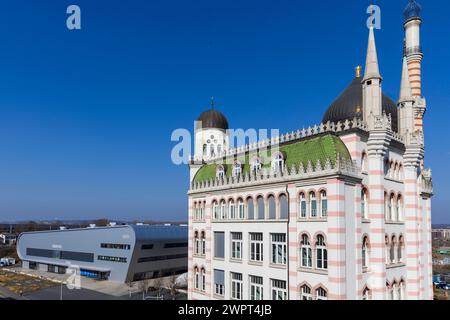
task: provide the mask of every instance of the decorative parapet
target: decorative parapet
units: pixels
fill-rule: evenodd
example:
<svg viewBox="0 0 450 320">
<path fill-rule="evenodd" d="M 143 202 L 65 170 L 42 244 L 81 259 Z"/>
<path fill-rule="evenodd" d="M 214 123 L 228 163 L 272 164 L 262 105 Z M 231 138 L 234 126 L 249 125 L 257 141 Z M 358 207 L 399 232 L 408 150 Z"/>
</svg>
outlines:
<svg viewBox="0 0 450 320">
<path fill-rule="evenodd" d="M 347 175 L 359 178 L 360 169 L 354 161 L 342 159 L 339 155 L 334 163 L 329 159 L 322 165 L 320 161 L 313 165 L 310 160 L 305 168 L 302 163 L 298 166 L 294 165 L 290 168 L 284 167 L 281 172 L 272 169 L 264 168 L 257 174 L 248 174 L 236 176 L 226 177 L 222 179 L 217 178 L 198 182 L 192 182 L 189 193 L 212 191 L 231 188 L 236 188 L 266 184 L 290 181 L 311 178 L 335 174 Z"/>
<path fill-rule="evenodd" d="M 316 136 L 325 133 L 338 133 L 345 132 L 350 130 L 359 129 L 364 131 L 368 131 L 368 127 L 361 118 L 355 118 L 351 120 L 340 121 L 336 123 L 332 122 L 323 123 L 299 130 L 286 133 L 279 136 L 266 139 L 253 143 L 244 145 L 240 147 L 226 150 L 214 157 L 209 157 L 206 159 L 189 157 L 189 162 L 205 161 L 209 163 L 222 160 L 223 158 L 242 154 L 248 152 L 256 151 L 262 149 L 302 139 Z M 391 128 L 391 116 L 384 114 L 378 121 L 377 123 L 384 128 Z M 402 136 L 392 131 L 392 138 L 402 143 L 404 142 Z"/>
</svg>

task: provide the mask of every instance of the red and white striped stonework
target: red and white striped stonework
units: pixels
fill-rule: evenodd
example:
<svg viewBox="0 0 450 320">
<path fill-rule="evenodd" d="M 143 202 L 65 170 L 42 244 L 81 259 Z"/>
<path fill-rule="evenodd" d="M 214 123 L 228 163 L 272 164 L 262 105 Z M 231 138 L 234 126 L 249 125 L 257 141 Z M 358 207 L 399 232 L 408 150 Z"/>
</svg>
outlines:
<svg viewBox="0 0 450 320">
<path fill-rule="evenodd" d="M 386 268 L 385 235 L 384 187 L 384 156 L 377 154 L 369 154 L 368 160 L 369 166 L 368 188 L 370 193 L 369 200 L 370 236 L 370 269 L 371 273 L 369 287 L 372 293 L 373 300 L 384 300 L 386 297 Z"/>
<path fill-rule="evenodd" d="M 193 263 L 193 251 L 194 245 L 193 241 L 194 237 L 193 226 L 193 202 L 191 198 L 189 198 L 188 205 L 188 240 L 188 299 L 190 300 L 192 299 L 193 285 L 193 273 L 192 271 L 194 266 Z"/>
<path fill-rule="evenodd" d="M 298 270 L 297 272 L 298 260 L 297 256 L 298 254 L 299 238 L 297 227 L 298 198 L 297 190 L 294 184 L 289 184 L 287 188 L 288 193 L 289 197 L 289 221 L 288 225 L 289 243 L 289 263 L 288 267 L 289 289 L 289 299 L 294 300 L 298 299 L 299 294 L 298 287 Z"/>
<path fill-rule="evenodd" d="M 344 181 L 337 179 L 331 179 L 327 181 L 328 199 L 328 228 L 327 232 L 328 236 L 328 255 L 329 265 L 334 267 L 328 269 L 329 295 L 329 299 L 334 300 L 344 300 L 347 298 L 346 285 L 346 234 L 345 211 L 345 185 Z"/>
<path fill-rule="evenodd" d="M 362 292 L 364 288 L 365 284 L 363 281 L 362 266 L 362 240 L 363 236 L 362 229 L 362 220 L 361 203 L 361 199 L 362 187 L 360 183 L 355 186 L 355 224 L 356 222 L 355 242 L 356 244 L 354 249 L 356 262 L 356 289 L 357 287 L 356 295 L 356 299 L 360 300 L 362 296 Z"/>
<path fill-rule="evenodd" d="M 428 293 L 424 298 L 429 300 L 433 300 L 433 285 L 432 278 L 433 274 L 432 265 L 432 236 L 431 238 L 432 233 L 431 206 L 431 199 L 427 197 L 426 206 L 426 210 L 427 224 L 426 231 L 427 235 L 426 250 L 427 248 L 426 253 L 428 256 L 428 260 L 427 271 L 426 276 L 428 280 L 428 288 L 426 288 Z"/>
<path fill-rule="evenodd" d="M 420 299 L 420 267 L 419 263 L 420 255 L 420 237 L 419 232 L 420 219 L 418 198 L 419 198 L 417 178 L 417 167 L 405 165 L 404 169 L 405 205 L 405 241 L 406 255 L 407 277 L 406 290 L 407 288 L 407 298 L 413 300 Z"/>
</svg>

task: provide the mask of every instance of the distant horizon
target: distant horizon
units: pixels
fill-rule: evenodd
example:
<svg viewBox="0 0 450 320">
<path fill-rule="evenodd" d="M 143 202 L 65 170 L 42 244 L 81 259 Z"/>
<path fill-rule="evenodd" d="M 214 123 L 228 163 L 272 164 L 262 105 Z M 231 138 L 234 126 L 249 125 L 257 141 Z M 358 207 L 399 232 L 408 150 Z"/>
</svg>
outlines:
<svg viewBox="0 0 450 320">
<path fill-rule="evenodd" d="M 368 31 L 366 26 L 368 1 L 282 1 L 248 0 L 239 2 L 138 0 L 123 1 L 77 0 L 82 13 L 81 30 L 68 30 L 66 23 L 68 2 L 49 0 L 25 0 L 4 2 L 0 24 L 3 49 L 0 53 L 0 147 L 0 219 L 11 221 L 95 219 L 100 216 L 115 220 L 188 220 L 189 169 L 187 165 L 175 165 L 171 160 L 171 152 L 176 143 L 171 141 L 172 132 L 177 129 L 193 130 L 194 122 L 202 112 L 210 108 L 210 97 L 215 96 L 215 108 L 225 114 L 231 129 L 276 129 L 283 133 L 320 124 L 327 109 L 355 77 L 355 66 L 364 65 L 367 47 Z M 450 21 L 447 17 L 450 5 L 448 1 L 436 0 L 432 2 L 423 1 L 422 49 L 424 53 L 422 69 L 422 92 L 428 103 L 424 120 L 425 150 L 425 167 L 432 169 L 435 195 L 432 200 L 432 223 L 450 223 L 450 142 L 448 137 L 450 113 L 450 91 L 447 76 L 450 72 L 450 62 L 445 53 L 450 51 Z M 399 97 L 404 33 L 403 12 L 408 0 L 395 1 L 379 0 L 375 2 L 381 9 L 381 28 L 375 34 L 384 94 L 397 101 Z"/>
</svg>

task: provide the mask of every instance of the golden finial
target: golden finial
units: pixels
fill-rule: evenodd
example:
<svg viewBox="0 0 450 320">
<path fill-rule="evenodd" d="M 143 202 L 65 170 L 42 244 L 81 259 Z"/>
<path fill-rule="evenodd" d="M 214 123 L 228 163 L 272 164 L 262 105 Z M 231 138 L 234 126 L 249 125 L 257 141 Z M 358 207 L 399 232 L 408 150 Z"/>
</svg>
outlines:
<svg viewBox="0 0 450 320">
<path fill-rule="evenodd" d="M 361 68 L 362 70 L 361 66 L 358 66 L 355 68 L 356 72 L 356 78 L 360 78 L 361 76 Z"/>
</svg>

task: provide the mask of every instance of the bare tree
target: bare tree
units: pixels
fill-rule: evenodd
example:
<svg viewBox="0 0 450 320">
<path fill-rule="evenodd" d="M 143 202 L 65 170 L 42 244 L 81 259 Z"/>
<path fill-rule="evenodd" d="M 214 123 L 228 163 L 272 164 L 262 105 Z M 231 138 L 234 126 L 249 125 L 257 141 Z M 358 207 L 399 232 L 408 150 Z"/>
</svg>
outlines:
<svg viewBox="0 0 450 320">
<path fill-rule="evenodd" d="M 160 295 L 163 288 L 163 277 L 162 279 L 161 274 L 160 271 L 157 275 L 157 278 L 154 279 L 153 284 L 154 289 L 156 290 L 158 295 Z"/>
<path fill-rule="evenodd" d="M 175 300 L 176 294 L 178 293 L 177 289 L 178 287 L 177 280 L 177 276 L 178 275 L 174 274 L 169 278 L 168 285 L 167 285 L 173 300 Z"/>
<path fill-rule="evenodd" d="M 140 291 L 142 291 L 143 295 L 144 293 L 146 294 L 148 293 L 148 289 L 150 285 L 150 283 L 148 279 L 145 279 L 138 282 L 138 287 Z"/>
</svg>

